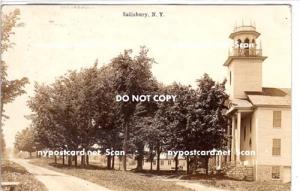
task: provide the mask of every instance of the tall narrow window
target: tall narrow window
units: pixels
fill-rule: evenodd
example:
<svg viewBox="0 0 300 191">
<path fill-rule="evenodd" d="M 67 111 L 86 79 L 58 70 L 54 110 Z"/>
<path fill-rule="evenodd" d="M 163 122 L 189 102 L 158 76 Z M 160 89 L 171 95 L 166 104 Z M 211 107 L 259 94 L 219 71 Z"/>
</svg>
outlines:
<svg viewBox="0 0 300 191">
<path fill-rule="evenodd" d="M 273 139 L 273 140 L 272 155 L 275 156 L 279 156 L 281 153 L 281 139 Z"/>
<path fill-rule="evenodd" d="M 170 160 L 168 160 L 168 165 L 170 166 L 172 161 Z"/>
<path fill-rule="evenodd" d="M 280 166 L 272 166 L 272 179 L 280 179 Z"/>
<path fill-rule="evenodd" d="M 249 40 L 247 37 L 244 42 L 246 45 L 245 50 L 244 48 L 244 52 L 245 56 L 249 56 Z"/>
<path fill-rule="evenodd" d="M 231 78 L 231 72 L 230 70 L 229 76 L 230 86 L 231 84 L 232 78 L 231 80 L 232 76 Z"/>
<path fill-rule="evenodd" d="M 280 128 L 281 126 L 281 111 L 273 111 L 273 127 L 276 128 Z"/>
<path fill-rule="evenodd" d="M 281 126 L 281 111 L 273 111 L 273 128 L 280 128 Z"/>
</svg>

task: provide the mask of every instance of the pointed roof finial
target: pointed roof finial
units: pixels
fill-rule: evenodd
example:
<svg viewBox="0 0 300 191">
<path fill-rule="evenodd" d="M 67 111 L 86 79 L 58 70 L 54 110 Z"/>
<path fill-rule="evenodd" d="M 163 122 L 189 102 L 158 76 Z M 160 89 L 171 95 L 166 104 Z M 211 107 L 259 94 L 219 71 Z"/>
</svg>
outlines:
<svg viewBox="0 0 300 191">
<path fill-rule="evenodd" d="M 98 64 L 98 58 L 97 58 L 94 63 L 95 66 L 99 65 Z"/>
</svg>

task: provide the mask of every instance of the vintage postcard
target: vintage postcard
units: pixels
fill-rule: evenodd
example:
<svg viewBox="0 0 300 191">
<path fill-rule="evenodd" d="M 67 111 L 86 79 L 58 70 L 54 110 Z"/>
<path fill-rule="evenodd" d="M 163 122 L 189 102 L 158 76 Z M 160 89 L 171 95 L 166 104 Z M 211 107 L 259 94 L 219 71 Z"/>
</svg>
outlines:
<svg viewBox="0 0 300 191">
<path fill-rule="evenodd" d="M 286 191 L 291 189 L 292 143 L 291 102 L 291 6 L 287 5 L 99 5 L 69 4 L 49 5 L 3 5 L 1 11 L 1 129 L 0 133 L 1 147 L 1 188 L 5 190 L 28 191 L 189 191 L 232 191 L 271 191 L 275 190 Z"/>
</svg>

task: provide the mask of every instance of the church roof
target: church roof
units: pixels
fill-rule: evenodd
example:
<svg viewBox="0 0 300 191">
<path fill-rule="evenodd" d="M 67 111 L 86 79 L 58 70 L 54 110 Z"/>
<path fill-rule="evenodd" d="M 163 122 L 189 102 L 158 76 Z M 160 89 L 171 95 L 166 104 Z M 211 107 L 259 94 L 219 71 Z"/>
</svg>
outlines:
<svg viewBox="0 0 300 191">
<path fill-rule="evenodd" d="M 232 99 L 234 100 L 230 100 L 229 106 L 229 110 L 226 113 L 228 114 L 236 110 L 242 109 L 243 111 L 244 109 L 249 110 L 249 109 L 251 110 L 253 105 L 247 100 L 245 99 Z"/>
<path fill-rule="evenodd" d="M 267 87 L 261 89 L 263 90 L 260 92 L 245 92 L 248 97 L 249 101 L 255 106 L 290 106 L 291 104 L 291 90 L 287 88 L 265 88 Z"/>
<path fill-rule="evenodd" d="M 231 104 L 230 102 L 231 107 L 240 108 L 240 109 L 243 108 L 248 108 L 246 109 L 251 108 L 252 108 L 252 104 L 247 100 L 243 99 L 235 99 L 231 100 Z"/>
<path fill-rule="evenodd" d="M 253 107 L 265 106 L 290 107 L 291 105 L 291 89 L 285 88 L 270 88 L 264 87 L 261 92 L 245 92 L 248 98 L 249 99 L 236 99 L 230 100 L 229 106 L 229 110 L 227 111 L 227 115 L 228 114 L 236 110 L 252 110 Z"/>
</svg>

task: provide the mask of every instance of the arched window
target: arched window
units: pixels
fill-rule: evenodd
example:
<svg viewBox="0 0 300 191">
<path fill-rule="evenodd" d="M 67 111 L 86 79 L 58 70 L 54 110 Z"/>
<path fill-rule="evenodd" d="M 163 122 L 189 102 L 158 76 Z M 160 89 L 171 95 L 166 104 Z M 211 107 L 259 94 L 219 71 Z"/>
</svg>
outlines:
<svg viewBox="0 0 300 191">
<path fill-rule="evenodd" d="M 244 42 L 246 44 L 248 44 L 248 46 L 244 47 L 247 49 L 249 49 L 249 44 L 250 41 L 247 37 Z"/>
<path fill-rule="evenodd" d="M 240 46 L 242 42 L 239 38 L 237 41 L 237 52 L 238 56 L 240 56 L 242 52 L 241 53 L 242 49 L 241 51 Z"/>
<path fill-rule="evenodd" d="M 238 47 L 236 48 L 240 49 L 240 45 L 242 41 L 239 39 L 238 38 L 237 43 Z"/>
<path fill-rule="evenodd" d="M 250 41 L 247 37 L 244 42 L 246 46 L 245 47 L 244 52 L 245 56 L 249 56 L 249 43 Z"/>
<path fill-rule="evenodd" d="M 250 47 L 250 55 L 256 55 L 256 49 L 255 51 L 256 47 L 256 44 L 255 39 L 252 39 Z"/>
</svg>

